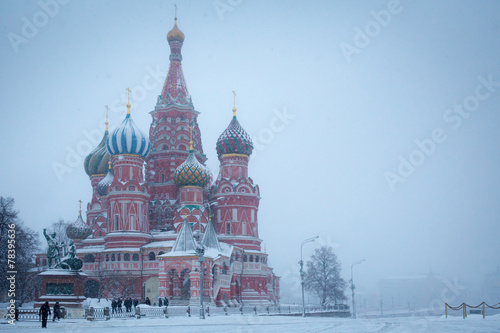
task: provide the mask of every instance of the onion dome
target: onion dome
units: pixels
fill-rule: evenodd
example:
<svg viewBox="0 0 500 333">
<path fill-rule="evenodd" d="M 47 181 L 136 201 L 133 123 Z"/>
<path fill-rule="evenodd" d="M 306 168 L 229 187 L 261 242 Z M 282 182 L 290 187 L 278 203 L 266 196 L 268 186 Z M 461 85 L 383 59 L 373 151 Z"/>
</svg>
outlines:
<svg viewBox="0 0 500 333">
<path fill-rule="evenodd" d="M 81 206 L 80 208 L 80 209 L 78 217 L 75 222 L 74 222 L 67 227 L 66 232 L 67 236 L 71 239 L 76 240 L 82 240 L 86 238 L 92 233 L 92 229 L 83 221 L 81 214 Z M 80 205 L 81 205 L 81 201 L 80 200 Z"/>
<path fill-rule="evenodd" d="M 104 175 L 106 172 L 108 163 L 110 156 L 107 150 L 106 146 L 106 142 L 108 138 L 108 130 L 106 130 L 102 139 L 98 146 L 85 158 L 84 163 L 84 167 L 85 171 L 89 176 L 100 175 Z"/>
<path fill-rule="evenodd" d="M 194 153 L 193 147 L 192 132 L 192 128 L 190 125 L 190 150 L 187 158 L 182 164 L 178 166 L 174 173 L 174 181 L 176 185 L 180 187 L 185 186 L 198 186 L 203 188 L 207 186 L 211 181 L 211 174 L 209 170 L 199 162 Z"/>
<path fill-rule="evenodd" d="M 113 181 L 114 177 L 111 165 L 111 161 L 109 161 L 108 166 L 108 171 L 106 175 L 97 185 L 97 193 L 101 196 L 106 196 L 108 193 L 109 187 Z"/>
<path fill-rule="evenodd" d="M 219 137 L 217 141 L 216 148 L 218 156 L 226 154 L 241 154 L 249 156 L 251 155 L 253 148 L 253 144 L 251 139 L 247 132 L 241 126 L 236 117 L 236 107 L 233 110 L 233 118 L 229 125 L 226 129 Z"/>
<path fill-rule="evenodd" d="M 199 162 L 195 155 L 193 150 L 191 149 L 186 160 L 175 170 L 174 177 L 174 181 L 176 185 L 180 187 L 185 186 L 198 186 L 203 188 L 207 186 L 210 182 L 211 178 L 211 174 L 209 170 Z"/>
<path fill-rule="evenodd" d="M 167 36 L 167 40 L 169 43 L 173 41 L 177 41 L 183 43 L 183 42 L 185 38 L 184 33 L 178 28 L 177 23 L 177 18 L 175 18 L 175 23 L 173 29 L 168 32 Z"/>
<path fill-rule="evenodd" d="M 126 104 L 128 109 L 126 117 L 119 127 L 114 130 L 107 140 L 107 149 L 111 155 L 129 154 L 141 156 L 145 158 L 149 154 L 150 148 L 150 142 L 148 138 L 135 124 L 131 118 L 130 113 L 130 102 Z"/>
</svg>

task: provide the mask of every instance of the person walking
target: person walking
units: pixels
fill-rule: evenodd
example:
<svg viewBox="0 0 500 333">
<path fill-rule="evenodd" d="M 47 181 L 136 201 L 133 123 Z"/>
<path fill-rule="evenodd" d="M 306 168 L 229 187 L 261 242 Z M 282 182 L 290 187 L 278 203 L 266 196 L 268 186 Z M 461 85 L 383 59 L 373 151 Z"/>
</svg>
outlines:
<svg viewBox="0 0 500 333">
<path fill-rule="evenodd" d="M 111 303 L 112 310 L 112 314 L 115 314 L 117 309 L 117 303 L 115 299 L 113 299 Z"/>
<path fill-rule="evenodd" d="M 158 303 L 158 306 L 161 307 L 163 306 L 162 300 L 160 296 Z"/>
<path fill-rule="evenodd" d="M 147 305 L 151 305 L 151 301 L 150 301 L 149 297 L 146 297 L 145 304 Z"/>
<path fill-rule="evenodd" d="M 122 302 L 121 298 L 118 298 L 117 305 L 119 314 L 120 313 L 122 313 Z"/>
<path fill-rule="evenodd" d="M 48 301 L 47 301 L 40 307 L 39 312 L 39 317 L 41 317 L 42 324 L 42 328 L 47 328 L 47 319 L 49 315 L 51 315 L 50 307 Z"/>
<path fill-rule="evenodd" d="M 169 300 L 166 296 L 164 299 L 164 306 L 167 306 L 167 308 L 169 304 Z"/>
<path fill-rule="evenodd" d="M 61 311 L 59 302 L 56 302 L 53 308 L 53 321 L 54 323 L 57 316 L 58 321 L 60 320 L 61 316 Z"/>
</svg>

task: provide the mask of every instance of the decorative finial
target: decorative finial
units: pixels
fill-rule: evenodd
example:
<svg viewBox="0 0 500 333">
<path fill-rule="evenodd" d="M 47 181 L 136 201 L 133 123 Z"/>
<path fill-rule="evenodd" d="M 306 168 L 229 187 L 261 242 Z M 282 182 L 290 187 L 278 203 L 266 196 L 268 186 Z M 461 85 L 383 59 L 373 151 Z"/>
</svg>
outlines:
<svg viewBox="0 0 500 333">
<path fill-rule="evenodd" d="M 108 170 L 111 170 L 112 164 L 111 160 L 109 160 L 108 163 Z"/>
<path fill-rule="evenodd" d="M 79 204 L 79 216 L 81 216 L 81 207 L 82 201 L 80 200 L 78 200 Z"/>
<path fill-rule="evenodd" d="M 193 132 L 192 134 L 193 130 L 191 122 L 189 127 L 190 131 L 190 151 L 193 151 Z"/>
<path fill-rule="evenodd" d="M 232 92 L 234 96 L 234 103 L 233 110 L 233 114 L 234 118 L 236 116 L 236 112 L 237 110 L 235 104 L 236 94 L 234 89 Z"/>
<path fill-rule="evenodd" d="M 106 126 L 105 130 L 108 131 L 108 124 L 109 126 L 108 117 L 108 111 L 110 110 L 108 105 L 105 105 L 106 111 L 106 117 L 105 126 Z"/>
<path fill-rule="evenodd" d="M 127 105 L 127 114 L 130 114 L 130 106 L 131 108 L 130 99 L 130 95 L 131 91 L 130 88 L 126 88 L 126 89 L 128 93 L 128 101 L 126 107 Z"/>
<path fill-rule="evenodd" d="M 174 4 L 175 10 L 175 17 L 174 18 L 176 24 L 177 21 L 177 6 L 178 5 Z"/>
</svg>

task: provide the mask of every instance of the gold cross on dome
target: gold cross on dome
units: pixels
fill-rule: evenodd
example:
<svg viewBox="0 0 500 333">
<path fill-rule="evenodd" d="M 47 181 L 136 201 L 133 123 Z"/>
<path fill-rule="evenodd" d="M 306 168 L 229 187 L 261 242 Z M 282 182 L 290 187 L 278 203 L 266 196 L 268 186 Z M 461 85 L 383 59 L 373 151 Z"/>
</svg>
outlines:
<svg viewBox="0 0 500 333">
<path fill-rule="evenodd" d="M 106 131 L 108 131 L 108 123 L 109 125 L 108 118 L 108 113 L 110 109 L 108 105 L 105 105 L 106 111 L 106 119 L 105 123 L 106 127 Z"/>
<path fill-rule="evenodd" d="M 79 204 L 79 211 L 81 215 L 81 208 L 82 200 L 78 200 Z"/>
<path fill-rule="evenodd" d="M 234 101 L 233 112 L 233 116 L 236 116 L 236 109 L 237 111 L 235 104 L 236 94 L 234 89 L 232 92 L 234 96 L 233 95 Z"/>
<path fill-rule="evenodd" d="M 126 88 L 126 89 L 128 93 L 128 103 L 130 103 L 130 95 L 131 91 L 130 88 Z"/>
</svg>

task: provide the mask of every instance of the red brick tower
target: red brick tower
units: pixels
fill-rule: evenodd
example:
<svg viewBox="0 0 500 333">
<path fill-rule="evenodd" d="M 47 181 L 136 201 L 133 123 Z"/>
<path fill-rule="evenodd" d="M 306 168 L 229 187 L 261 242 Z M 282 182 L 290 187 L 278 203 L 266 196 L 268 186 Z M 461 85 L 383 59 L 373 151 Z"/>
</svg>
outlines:
<svg viewBox="0 0 500 333">
<path fill-rule="evenodd" d="M 151 143 L 151 153 L 148 158 L 147 173 L 147 180 L 151 197 L 149 211 L 151 230 L 174 230 L 173 221 L 178 195 L 178 188 L 173 181 L 174 173 L 177 167 L 186 160 L 188 155 L 190 136 L 189 127 L 193 123 L 193 151 L 199 161 L 204 164 L 207 158 L 203 153 L 200 131 L 197 122 L 199 112 L 195 110 L 185 82 L 181 63 L 182 59 L 181 50 L 185 35 L 178 29 L 176 17 L 173 29 L 166 35 L 170 48 L 170 67 L 161 93 L 158 97 L 155 109 L 150 112 L 152 119 L 149 135 Z"/>
<path fill-rule="evenodd" d="M 250 137 L 238 122 L 236 115 L 236 107 L 233 107 L 233 118 L 226 130 L 222 133 L 217 141 L 217 151 L 220 163 L 220 173 L 216 182 L 215 199 L 218 204 L 217 209 L 217 231 L 219 235 L 219 240 L 247 249 L 260 251 L 261 241 L 258 237 L 258 225 L 257 216 L 260 197 L 259 187 L 253 183 L 252 179 L 248 175 L 248 161 L 253 149 L 253 144 Z"/>
<path fill-rule="evenodd" d="M 107 148 L 111 155 L 114 176 L 107 195 L 108 205 L 108 218 L 107 233 L 104 240 L 106 248 L 138 247 L 144 245 L 152 237 L 149 233 L 148 207 L 149 195 L 145 186 L 144 171 L 144 163 L 150 149 L 150 144 L 148 139 L 132 121 L 130 113 L 130 102 L 127 102 L 127 116 L 120 126 L 114 130 L 107 140 Z"/>
</svg>

